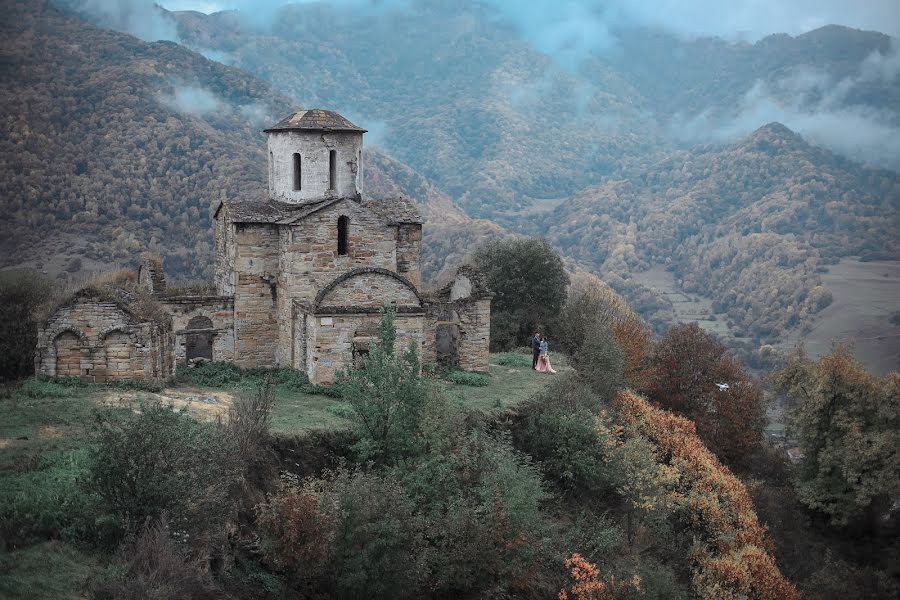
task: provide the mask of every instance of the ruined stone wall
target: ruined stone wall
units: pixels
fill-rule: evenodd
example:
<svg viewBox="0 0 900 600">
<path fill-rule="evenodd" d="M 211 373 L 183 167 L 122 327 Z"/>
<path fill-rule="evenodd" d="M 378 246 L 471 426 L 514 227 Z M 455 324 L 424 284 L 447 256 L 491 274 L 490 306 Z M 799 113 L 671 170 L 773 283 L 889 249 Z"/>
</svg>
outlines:
<svg viewBox="0 0 900 600">
<path fill-rule="evenodd" d="M 356 196 L 362 192 L 362 168 L 361 164 L 362 132 L 283 131 L 268 134 L 269 172 L 269 195 L 272 199 L 289 203 L 300 203 L 327 198 Z M 294 190 L 294 153 L 301 154 L 301 190 Z M 336 150 L 336 180 L 333 188 L 329 188 L 329 150 Z"/>
<path fill-rule="evenodd" d="M 460 320 L 459 329 L 459 367 L 464 370 L 479 372 L 489 372 L 490 308 L 491 298 L 458 300 L 455 305 Z"/>
<path fill-rule="evenodd" d="M 306 372 L 312 382 L 323 384 L 332 383 L 338 373 L 352 362 L 354 355 L 354 344 L 358 350 L 376 341 L 381 314 L 373 312 L 360 314 L 306 315 L 305 327 L 307 332 L 308 355 Z M 395 348 L 396 352 L 404 352 L 413 342 L 421 357 L 424 320 L 424 314 L 398 314 L 395 321 L 397 333 Z"/>
<path fill-rule="evenodd" d="M 212 338 L 212 361 L 234 361 L 235 340 L 234 335 L 234 301 L 233 297 L 211 296 L 202 297 L 179 297 L 169 298 L 163 301 L 164 306 L 172 316 L 172 327 L 175 338 L 174 349 L 175 370 L 186 367 L 187 362 L 186 347 L 188 332 L 196 330 L 188 328 L 190 321 L 196 317 L 208 317 L 212 322 L 212 328 L 202 332 Z"/>
<path fill-rule="evenodd" d="M 234 297 L 234 362 L 241 367 L 272 367 L 276 365 L 276 351 L 279 346 L 279 331 L 276 310 L 279 294 L 278 286 L 279 258 L 279 232 L 277 226 L 235 225 L 235 277 L 236 281 Z"/>
<path fill-rule="evenodd" d="M 295 326 L 292 313 L 292 302 L 297 301 L 311 306 L 318 292 L 337 277 L 353 269 L 364 267 L 374 267 L 397 271 L 396 246 L 396 227 L 385 225 L 381 219 L 352 200 L 346 199 L 308 216 L 296 225 L 282 226 L 280 237 L 280 274 L 278 285 L 280 301 L 278 305 L 279 323 L 278 364 L 285 365 L 291 364 L 291 343 Z M 342 256 L 337 253 L 337 223 L 340 216 L 349 216 L 348 253 Z"/>
<path fill-rule="evenodd" d="M 80 298 L 58 309 L 39 332 L 35 361 L 37 373 L 49 376 L 73 376 L 97 383 L 128 379 L 149 379 L 169 376 L 171 372 L 171 361 L 166 355 L 171 349 L 165 343 L 169 339 L 159 324 L 150 321 L 139 322 L 115 303 L 92 298 Z"/>
<path fill-rule="evenodd" d="M 412 282 L 418 289 L 421 285 L 421 258 L 422 224 L 402 224 L 397 227 L 397 246 L 396 250 L 397 272 Z"/>
<path fill-rule="evenodd" d="M 235 226 L 228 221 L 225 207 L 218 211 L 215 223 L 215 250 L 216 254 L 215 273 L 215 283 L 217 294 L 224 296 L 233 296 L 235 289 L 235 275 L 234 271 L 235 261 Z"/>
</svg>

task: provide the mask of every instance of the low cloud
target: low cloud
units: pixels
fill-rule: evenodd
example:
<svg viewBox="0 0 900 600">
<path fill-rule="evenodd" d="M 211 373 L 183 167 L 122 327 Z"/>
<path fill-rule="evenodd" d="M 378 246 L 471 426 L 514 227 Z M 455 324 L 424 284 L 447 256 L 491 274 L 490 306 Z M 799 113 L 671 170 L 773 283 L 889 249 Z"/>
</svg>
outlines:
<svg viewBox="0 0 900 600">
<path fill-rule="evenodd" d="M 153 0 L 57 0 L 62 4 L 86 16 L 94 22 L 104 27 L 128 33 L 146 41 L 166 40 L 180 42 L 176 25 L 168 16 Z"/>
<path fill-rule="evenodd" d="M 190 86 L 176 86 L 171 93 L 160 94 L 158 98 L 162 104 L 180 113 L 195 116 L 203 116 L 222 109 L 225 105 L 222 100 L 212 92 L 202 87 Z"/>
<path fill-rule="evenodd" d="M 731 117 L 709 110 L 687 119 L 674 119 L 669 132 L 685 143 L 709 142 L 733 142 L 769 122 L 776 121 L 799 133 L 811 143 L 824 146 L 855 161 L 892 169 L 900 169 L 900 128 L 897 124 L 900 117 L 897 112 L 849 103 L 850 93 L 859 86 L 874 83 L 891 84 L 900 75 L 900 60 L 896 46 L 886 53 L 875 52 L 862 62 L 856 74 L 837 80 L 825 72 L 809 68 L 798 69 L 771 84 L 759 81 L 744 95 L 735 114 Z"/>
</svg>

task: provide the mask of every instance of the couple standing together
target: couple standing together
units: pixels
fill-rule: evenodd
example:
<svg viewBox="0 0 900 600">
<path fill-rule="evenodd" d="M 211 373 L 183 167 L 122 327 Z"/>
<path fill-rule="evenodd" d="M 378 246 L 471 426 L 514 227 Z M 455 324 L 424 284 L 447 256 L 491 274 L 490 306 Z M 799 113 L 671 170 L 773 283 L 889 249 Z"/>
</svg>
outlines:
<svg viewBox="0 0 900 600">
<path fill-rule="evenodd" d="M 549 346 L 545 337 L 540 336 L 539 332 L 535 332 L 531 340 L 531 344 L 533 353 L 533 362 L 532 369 L 541 372 L 545 372 L 553 374 L 558 372 L 551 367 L 548 350 Z"/>
</svg>

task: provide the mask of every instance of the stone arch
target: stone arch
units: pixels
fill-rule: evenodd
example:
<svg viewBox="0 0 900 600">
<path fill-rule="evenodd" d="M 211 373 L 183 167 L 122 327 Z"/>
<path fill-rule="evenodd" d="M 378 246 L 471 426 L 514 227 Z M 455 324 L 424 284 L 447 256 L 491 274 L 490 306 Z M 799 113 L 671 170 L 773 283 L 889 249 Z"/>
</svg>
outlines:
<svg viewBox="0 0 900 600">
<path fill-rule="evenodd" d="M 103 364 L 102 371 L 95 372 L 95 381 L 99 382 L 131 379 L 135 376 L 132 363 L 135 347 L 131 334 L 123 327 L 113 327 L 101 339 L 103 358 Z"/>
<path fill-rule="evenodd" d="M 81 367 L 82 343 L 84 339 L 84 334 L 77 329 L 69 328 L 65 328 L 56 333 L 53 342 L 56 358 L 55 372 L 57 376 L 61 377 L 70 376 L 74 377 L 81 376 Z"/>
<path fill-rule="evenodd" d="M 389 293 L 385 296 L 389 303 L 401 303 L 407 305 L 413 304 L 419 308 L 422 304 L 422 299 L 418 291 L 410 281 L 395 272 L 379 268 L 358 268 L 347 272 L 333 280 L 320 290 L 315 299 L 314 306 L 352 306 L 365 307 L 384 306 L 385 303 L 374 300 L 368 301 L 359 297 L 362 290 L 371 290 L 371 279 L 382 279 L 391 283 Z M 347 300 L 336 298 L 341 295 L 348 296 Z M 357 289 L 353 288 L 358 283 Z"/>
<path fill-rule="evenodd" d="M 202 359 L 208 361 L 213 361 L 213 344 L 214 328 L 212 320 L 206 316 L 195 316 L 189 320 L 186 328 L 185 351 L 185 356 L 187 361 Z"/>
</svg>

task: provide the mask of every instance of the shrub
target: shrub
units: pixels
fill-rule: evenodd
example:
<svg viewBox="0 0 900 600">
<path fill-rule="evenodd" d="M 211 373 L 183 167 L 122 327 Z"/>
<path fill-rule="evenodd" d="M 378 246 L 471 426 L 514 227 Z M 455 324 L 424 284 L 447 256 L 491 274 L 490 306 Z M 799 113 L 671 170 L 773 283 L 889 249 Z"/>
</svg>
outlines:
<svg viewBox="0 0 900 600">
<path fill-rule="evenodd" d="M 604 401 L 608 401 L 620 390 L 625 386 L 624 371 L 624 356 L 611 331 L 597 324 L 585 338 L 578 353 L 571 358 L 580 378 Z"/>
<path fill-rule="evenodd" d="M 277 568 L 287 573 L 295 585 L 304 584 L 309 587 L 326 575 L 334 553 L 334 541 L 338 521 L 324 510 L 323 481 L 311 479 L 300 481 L 296 476 L 284 475 L 277 492 L 258 508 L 259 525 L 266 533 L 265 544 L 267 557 Z"/>
<path fill-rule="evenodd" d="M 121 568 L 113 572 L 113 576 L 95 587 L 93 597 L 97 600 L 161 600 L 165 598 L 176 598 L 188 600 L 213 600 L 221 597 L 221 593 L 216 590 L 207 576 L 203 558 L 191 558 L 172 538 L 170 530 L 164 518 L 156 522 L 145 524 L 134 541 L 123 549 Z"/>
<path fill-rule="evenodd" d="M 458 385 L 465 385 L 475 387 L 484 387 L 489 385 L 490 381 L 488 377 L 482 374 L 472 372 L 457 370 L 449 372 L 446 379 Z"/>
<path fill-rule="evenodd" d="M 159 403 L 142 405 L 139 416 L 123 421 L 101 421 L 95 444 L 91 451 L 88 465 L 87 489 L 100 497 L 104 506 L 129 529 L 168 513 L 172 526 L 192 539 L 222 523 L 232 510 L 229 494 L 238 477 L 238 464 L 233 443 L 213 426 L 198 423 L 191 418 Z"/>
<path fill-rule="evenodd" d="M 186 371 L 186 377 L 194 384 L 206 387 L 223 387 L 241 382 L 244 377 L 242 370 L 234 364 L 225 362 L 210 362 Z"/>
<path fill-rule="evenodd" d="M 423 552 L 424 540 L 421 521 L 415 513 L 415 506 L 395 479 L 361 471 L 341 469 L 331 475 L 326 495 L 326 513 L 338 522 L 334 539 L 334 557 L 331 565 L 337 596 L 345 598 L 404 598 L 421 596 L 420 587 L 424 577 Z"/>
<path fill-rule="evenodd" d="M 584 559 L 580 554 L 576 553 L 565 561 L 565 565 L 569 572 L 569 580 L 565 587 L 558 594 L 559 600 L 619 600 L 626 600 L 642 598 L 640 578 L 636 575 L 624 581 L 619 581 L 612 577 L 601 578 L 600 572 L 597 566 Z"/>
<path fill-rule="evenodd" d="M 531 354 L 525 354 L 513 352 L 507 352 L 499 354 L 497 361 L 499 365 L 511 367 L 531 367 L 532 362 L 532 358 Z"/>
<path fill-rule="evenodd" d="M 271 444 L 271 413 L 274 406 L 274 390 L 272 380 L 268 378 L 263 380 L 251 391 L 239 394 L 229 409 L 228 416 L 223 428 L 225 433 L 232 441 L 237 450 L 238 456 L 244 472 L 244 480 L 262 488 L 274 475 L 274 455 Z"/>
<path fill-rule="evenodd" d="M 558 382 L 522 407 L 520 413 L 524 415 L 515 435 L 517 446 L 541 463 L 544 474 L 564 492 L 578 497 L 603 493 L 611 490 L 604 464 L 604 446 L 596 421 L 596 410 L 600 400 L 585 385 L 568 378 Z"/>
<path fill-rule="evenodd" d="M 93 384 L 88 383 L 76 378 L 71 377 L 52 379 L 54 378 L 38 377 L 29 378 L 16 390 L 16 394 L 21 397 L 37 399 L 69 397 L 76 395 L 81 391 L 93 387 Z"/>
<path fill-rule="evenodd" d="M 395 462 L 412 451 L 414 444 L 414 437 L 427 396 L 427 389 L 420 375 L 419 362 L 414 345 L 398 356 L 394 349 L 396 334 L 393 311 L 386 311 L 382 318 L 379 327 L 379 340 L 371 346 L 369 353 L 362 359 L 361 364 L 351 367 L 340 375 L 335 386 L 352 408 L 351 420 L 360 440 L 354 447 L 361 461 L 372 460 L 383 464 Z"/>
</svg>

